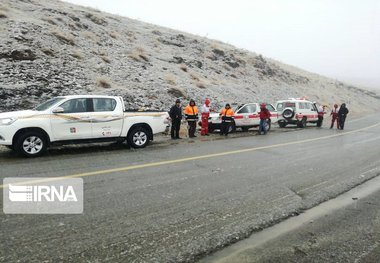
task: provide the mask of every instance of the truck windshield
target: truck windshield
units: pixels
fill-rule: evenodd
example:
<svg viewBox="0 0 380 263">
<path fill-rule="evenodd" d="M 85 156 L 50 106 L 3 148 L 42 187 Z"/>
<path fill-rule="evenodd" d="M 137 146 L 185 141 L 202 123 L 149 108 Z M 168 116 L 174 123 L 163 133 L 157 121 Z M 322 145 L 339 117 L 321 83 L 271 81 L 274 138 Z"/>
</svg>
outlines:
<svg viewBox="0 0 380 263">
<path fill-rule="evenodd" d="M 43 111 L 48 109 L 52 106 L 59 102 L 60 101 L 64 99 L 65 98 L 61 98 L 57 97 L 58 98 L 53 98 L 37 106 L 34 110 L 39 111 Z"/>
</svg>

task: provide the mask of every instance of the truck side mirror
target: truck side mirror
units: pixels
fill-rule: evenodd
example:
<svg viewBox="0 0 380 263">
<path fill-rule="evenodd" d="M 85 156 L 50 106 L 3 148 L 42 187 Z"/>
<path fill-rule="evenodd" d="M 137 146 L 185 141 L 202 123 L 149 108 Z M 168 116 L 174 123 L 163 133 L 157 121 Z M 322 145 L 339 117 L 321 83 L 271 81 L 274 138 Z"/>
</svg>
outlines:
<svg viewBox="0 0 380 263">
<path fill-rule="evenodd" d="M 58 107 L 54 109 L 53 108 L 52 113 L 56 114 L 63 113 L 64 113 L 64 109 L 62 107 Z"/>
</svg>

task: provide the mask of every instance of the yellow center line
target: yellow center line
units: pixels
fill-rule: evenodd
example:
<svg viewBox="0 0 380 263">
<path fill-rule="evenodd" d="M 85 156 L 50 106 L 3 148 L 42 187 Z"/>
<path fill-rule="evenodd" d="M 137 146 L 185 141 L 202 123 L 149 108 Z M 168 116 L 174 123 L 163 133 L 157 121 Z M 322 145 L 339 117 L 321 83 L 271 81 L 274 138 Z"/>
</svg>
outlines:
<svg viewBox="0 0 380 263">
<path fill-rule="evenodd" d="M 183 158 L 164 161 L 134 165 L 123 167 L 96 171 L 74 174 L 63 176 L 38 180 L 32 180 L 23 182 L 19 182 L 16 184 L 32 184 L 48 182 L 57 181 L 57 180 L 73 178 L 86 177 L 98 175 L 103 174 L 107 174 L 119 172 L 124 172 L 132 170 L 166 165 L 187 162 L 196 160 L 207 159 L 217 157 L 250 152 L 267 149 L 277 148 L 287 146 L 300 144 L 333 138 L 351 134 L 370 129 L 379 126 L 380 122 L 379 123 L 366 127 L 346 132 L 314 138 L 295 141 L 283 143 L 264 146 L 250 148 L 230 151 L 218 153 L 196 156 Z M 9 186 L 6 184 L 1 184 L 0 188 L 6 188 Z"/>
</svg>

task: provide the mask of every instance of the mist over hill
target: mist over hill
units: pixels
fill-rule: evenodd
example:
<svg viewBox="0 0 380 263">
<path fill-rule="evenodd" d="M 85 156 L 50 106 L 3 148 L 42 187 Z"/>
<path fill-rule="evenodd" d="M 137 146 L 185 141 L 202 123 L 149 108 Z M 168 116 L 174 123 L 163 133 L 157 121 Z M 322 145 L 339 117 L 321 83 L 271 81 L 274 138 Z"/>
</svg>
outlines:
<svg viewBox="0 0 380 263">
<path fill-rule="evenodd" d="M 260 101 L 273 102 L 277 100 L 292 97 L 305 97 L 324 104 L 347 102 L 352 112 L 360 113 L 371 112 L 378 108 L 379 100 L 375 93 L 293 67 L 265 57 L 261 55 L 217 41 L 102 12 L 92 9 L 54 0 L 3 0 L 0 4 L 0 111 L 29 108 L 42 101 L 57 95 L 80 94 L 106 94 L 123 96 L 129 108 L 144 108 L 167 110 L 178 96 L 186 102 L 192 97 L 199 105 L 206 97 L 211 98 L 215 109 L 227 102 L 238 103 Z"/>
</svg>

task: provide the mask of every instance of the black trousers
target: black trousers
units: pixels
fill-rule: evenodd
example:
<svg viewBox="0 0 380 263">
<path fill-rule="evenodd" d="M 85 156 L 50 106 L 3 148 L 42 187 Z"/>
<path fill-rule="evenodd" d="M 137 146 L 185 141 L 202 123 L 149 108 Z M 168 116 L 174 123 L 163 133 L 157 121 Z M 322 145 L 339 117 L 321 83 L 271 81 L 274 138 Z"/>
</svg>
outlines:
<svg viewBox="0 0 380 263">
<path fill-rule="evenodd" d="M 343 131 L 344 127 L 346 118 L 346 116 L 339 116 L 338 119 L 338 121 L 340 129 L 342 129 Z"/>
<path fill-rule="evenodd" d="M 195 137 L 196 126 L 197 122 L 196 120 L 192 121 L 188 121 L 189 129 L 189 137 L 192 138 L 190 137 Z"/>
<path fill-rule="evenodd" d="M 179 138 L 179 133 L 180 129 L 181 121 L 180 119 L 172 119 L 171 132 L 171 137 L 174 138 Z"/>
<path fill-rule="evenodd" d="M 231 122 L 226 121 L 222 121 L 221 125 L 221 129 L 220 133 L 221 135 L 225 134 L 223 135 L 228 135 L 229 130 Z"/>
</svg>

